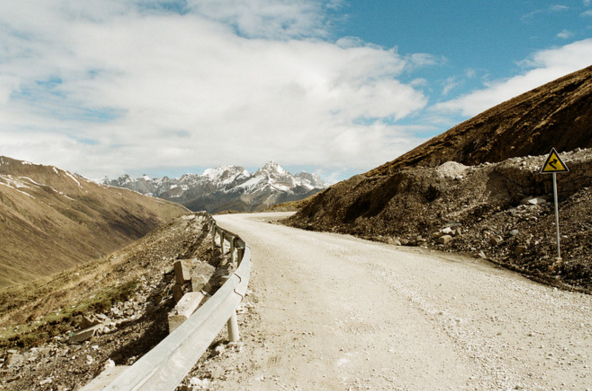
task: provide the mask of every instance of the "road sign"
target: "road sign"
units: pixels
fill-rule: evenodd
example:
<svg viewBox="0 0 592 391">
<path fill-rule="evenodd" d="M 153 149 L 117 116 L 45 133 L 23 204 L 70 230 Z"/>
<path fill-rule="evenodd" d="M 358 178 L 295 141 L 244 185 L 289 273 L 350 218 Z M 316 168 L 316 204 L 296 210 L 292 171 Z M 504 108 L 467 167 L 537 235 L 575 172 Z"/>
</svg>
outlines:
<svg viewBox="0 0 592 391">
<path fill-rule="evenodd" d="M 562 260 L 561 256 L 560 241 L 559 216 L 558 203 L 557 185 L 556 174 L 561 173 L 569 172 L 569 169 L 567 167 L 559 157 L 557 151 L 553 147 L 550 153 L 541 170 L 541 174 L 553 174 L 553 191 L 554 197 L 555 215 L 555 219 L 557 242 L 557 254 L 556 263 L 560 263 Z"/>
<path fill-rule="evenodd" d="M 557 152 L 553 147 L 550 153 L 541 170 L 541 173 L 545 174 L 570 172 L 567 167 L 559 157 Z"/>
</svg>

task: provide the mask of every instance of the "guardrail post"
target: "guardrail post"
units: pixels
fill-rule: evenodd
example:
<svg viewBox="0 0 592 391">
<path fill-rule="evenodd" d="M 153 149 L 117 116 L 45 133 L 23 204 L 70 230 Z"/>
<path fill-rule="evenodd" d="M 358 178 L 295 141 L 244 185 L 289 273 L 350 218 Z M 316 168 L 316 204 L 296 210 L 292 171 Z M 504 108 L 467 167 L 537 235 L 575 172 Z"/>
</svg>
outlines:
<svg viewBox="0 0 592 391">
<path fill-rule="evenodd" d="M 227 320 L 227 326 L 228 338 L 230 342 L 238 342 L 240 339 L 236 310 L 237 309 L 233 309 L 231 317 Z M 222 277 L 222 281 L 225 283 L 227 281 L 231 278 L 233 274 L 229 274 Z"/>
<path fill-rule="evenodd" d="M 240 339 L 236 311 L 235 309 L 232 314 L 227 323 L 228 337 L 230 342 L 238 342 Z"/>
<path fill-rule="evenodd" d="M 224 244 L 225 238 L 225 232 L 221 230 L 220 233 L 220 250 L 222 254 L 223 256 L 225 252 Z"/>
<path fill-rule="evenodd" d="M 237 256 L 236 247 L 235 243 L 236 239 L 235 237 L 232 237 L 230 241 L 230 246 L 231 262 L 233 269 L 236 269 L 237 263 Z"/>
<path fill-rule="evenodd" d="M 242 247 L 239 246 L 235 249 L 237 250 L 236 253 L 237 260 L 238 262 L 242 261 L 244 255 L 245 249 Z"/>
<path fill-rule="evenodd" d="M 216 226 L 215 222 L 212 222 L 212 226 L 211 230 L 212 236 L 213 246 L 215 246 L 216 242 Z"/>
</svg>

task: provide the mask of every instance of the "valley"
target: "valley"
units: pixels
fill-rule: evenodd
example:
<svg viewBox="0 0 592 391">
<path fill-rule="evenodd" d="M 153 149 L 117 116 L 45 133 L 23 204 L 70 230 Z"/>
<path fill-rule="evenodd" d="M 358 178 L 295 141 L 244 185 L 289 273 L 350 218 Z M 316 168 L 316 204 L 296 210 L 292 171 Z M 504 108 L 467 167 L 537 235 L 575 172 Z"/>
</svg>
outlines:
<svg viewBox="0 0 592 391">
<path fill-rule="evenodd" d="M 190 211 L 176 203 L 146 197 L 125 189 L 110 188 L 52 166 L 45 166 L 0 156 L 0 287 L 26 282 L 42 277 L 48 276 L 102 257 L 129 244 L 174 218 Z"/>
</svg>

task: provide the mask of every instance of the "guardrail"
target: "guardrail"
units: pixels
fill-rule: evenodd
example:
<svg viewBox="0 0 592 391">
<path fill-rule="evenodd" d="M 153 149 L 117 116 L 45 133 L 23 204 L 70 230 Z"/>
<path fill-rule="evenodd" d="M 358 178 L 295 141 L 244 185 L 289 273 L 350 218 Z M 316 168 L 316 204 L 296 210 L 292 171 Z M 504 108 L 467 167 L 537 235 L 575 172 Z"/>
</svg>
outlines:
<svg viewBox="0 0 592 391">
<path fill-rule="evenodd" d="M 236 235 L 217 226 L 215 220 L 208 214 L 200 214 L 207 222 L 215 244 L 218 236 L 222 254 L 225 254 L 225 243 L 229 243 L 234 273 L 227 276 L 227 280 L 209 300 L 204 304 L 188 319 L 176 329 L 167 337 L 109 384 L 103 391 L 159 391 L 174 390 L 192 368 L 207 349 L 226 324 L 231 342 L 240 340 L 236 315 L 236 309 L 245 295 L 249 281 L 251 265 L 250 258 L 250 251 L 243 240 Z M 234 268 L 238 263 L 238 268 Z"/>
</svg>

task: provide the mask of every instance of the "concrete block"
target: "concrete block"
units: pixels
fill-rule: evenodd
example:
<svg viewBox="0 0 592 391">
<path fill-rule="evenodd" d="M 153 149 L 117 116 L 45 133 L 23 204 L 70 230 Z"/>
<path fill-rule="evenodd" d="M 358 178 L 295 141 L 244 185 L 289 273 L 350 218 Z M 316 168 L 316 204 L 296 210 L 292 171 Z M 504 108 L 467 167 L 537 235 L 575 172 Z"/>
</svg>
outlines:
<svg viewBox="0 0 592 391">
<path fill-rule="evenodd" d="M 192 292 L 199 292 L 203 290 L 209 291 L 208 290 L 208 280 L 202 275 L 193 275 L 191 279 L 191 288 Z"/>
<path fill-rule="evenodd" d="M 109 385 L 112 381 L 123 373 L 130 367 L 128 366 L 114 366 L 106 369 L 102 372 L 98 376 L 85 386 L 78 391 L 100 391 Z"/>
<path fill-rule="evenodd" d="M 170 312 L 168 316 L 169 328 L 169 333 L 173 332 L 173 331 L 189 318 L 197 309 L 200 305 L 205 296 L 199 292 L 187 292 L 177 304 L 174 309 Z"/>
<path fill-rule="evenodd" d="M 96 325 L 82 330 L 75 333 L 70 337 L 69 342 L 78 343 L 84 342 L 84 341 L 88 340 L 94 336 L 97 330 L 104 327 L 104 325 L 102 324 L 98 324 Z"/>
<path fill-rule="evenodd" d="M 102 323 L 97 317 L 95 314 L 88 314 L 83 316 L 80 325 L 81 329 L 86 329 L 99 324 Z"/>
<path fill-rule="evenodd" d="M 185 293 L 184 285 L 175 284 L 173 287 L 173 298 L 175 302 L 176 303 L 177 303 L 181 300 Z"/>
<path fill-rule="evenodd" d="M 174 267 L 176 283 L 181 285 L 191 280 L 191 269 L 193 266 L 193 261 L 184 259 L 186 260 L 180 260 L 175 262 Z"/>
</svg>

